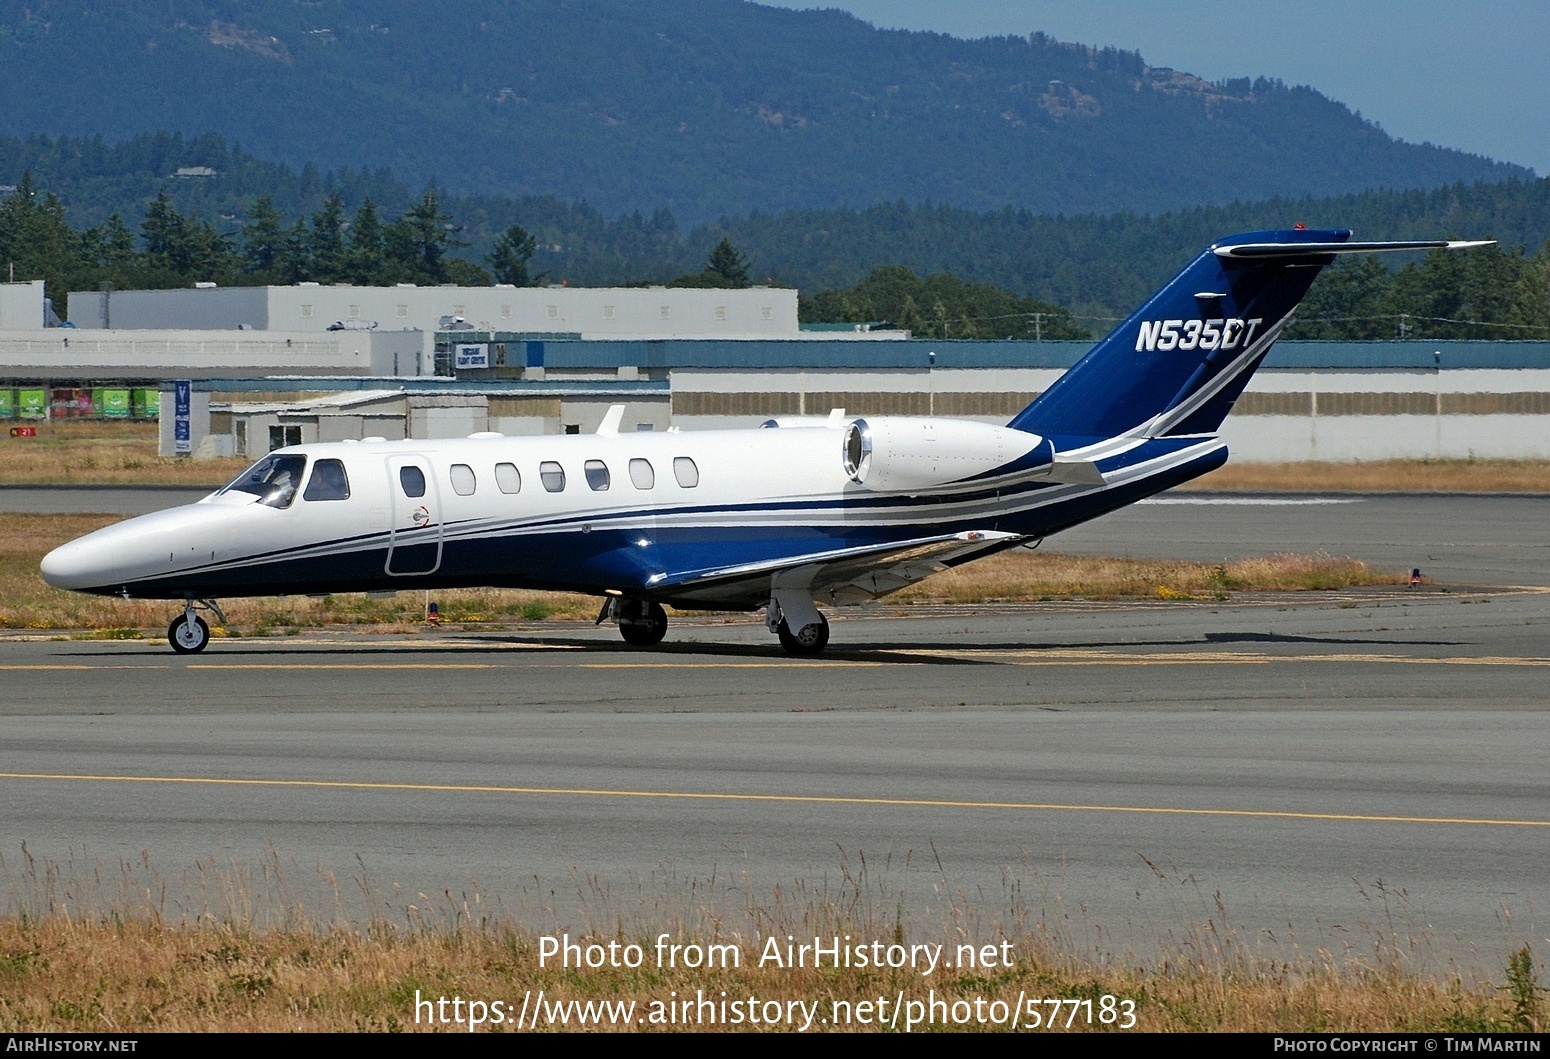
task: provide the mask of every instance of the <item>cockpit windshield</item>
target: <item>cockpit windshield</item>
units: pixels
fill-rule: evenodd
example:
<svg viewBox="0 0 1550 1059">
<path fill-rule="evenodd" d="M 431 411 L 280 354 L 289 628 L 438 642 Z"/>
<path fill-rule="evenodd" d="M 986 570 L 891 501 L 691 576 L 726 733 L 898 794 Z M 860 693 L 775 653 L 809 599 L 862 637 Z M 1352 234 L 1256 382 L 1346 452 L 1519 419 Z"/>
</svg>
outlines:
<svg viewBox="0 0 1550 1059">
<path fill-rule="evenodd" d="M 217 495 L 238 491 L 252 494 L 258 497 L 261 504 L 280 509 L 289 508 L 294 498 L 306 465 L 306 456 L 271 454 L 255 464 L 219 491 Z"/>
</svg>

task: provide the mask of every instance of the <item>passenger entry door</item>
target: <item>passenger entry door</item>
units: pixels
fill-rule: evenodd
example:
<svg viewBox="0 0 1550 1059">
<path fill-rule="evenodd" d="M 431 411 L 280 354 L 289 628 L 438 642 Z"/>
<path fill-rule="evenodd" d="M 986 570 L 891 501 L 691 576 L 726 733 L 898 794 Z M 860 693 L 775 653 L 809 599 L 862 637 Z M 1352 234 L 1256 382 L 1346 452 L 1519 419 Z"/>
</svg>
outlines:
<svg viewBox="0 0 1550 1059">
<path fill-rule="evenodd" d="M 436 572 L 440 565 L 442 552 L 442 516 L 437 485 L 432 467 L 426 458 L 417 455 L 391 456 L 387 462 L 391 500 L 389 545 L 385 566 L 385 573 L 395 576 L 427 575 Z"/>
</svg>

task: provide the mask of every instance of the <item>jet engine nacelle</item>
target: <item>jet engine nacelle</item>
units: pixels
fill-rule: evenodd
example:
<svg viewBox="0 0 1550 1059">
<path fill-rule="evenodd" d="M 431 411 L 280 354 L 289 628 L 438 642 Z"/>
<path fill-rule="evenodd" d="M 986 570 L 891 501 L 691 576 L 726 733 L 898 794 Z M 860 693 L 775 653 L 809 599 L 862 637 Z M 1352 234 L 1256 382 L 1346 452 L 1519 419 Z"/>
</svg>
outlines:
<svg viewBox="0 0 1550 1059">
<path fill-rule="evenodd" d="M 844 471 L 852 481 L 878 491 L 913 491 L 954 483 L 1001 469 L 1026 473 L 1041 469 L 1047 475 L 1054 465 L 1053 443 L 1037 435 L 1006 427 L 961 420 L 905 417 L 883 417 L 852 420 L 843 432 L 842 458 Z"/>
</svg>

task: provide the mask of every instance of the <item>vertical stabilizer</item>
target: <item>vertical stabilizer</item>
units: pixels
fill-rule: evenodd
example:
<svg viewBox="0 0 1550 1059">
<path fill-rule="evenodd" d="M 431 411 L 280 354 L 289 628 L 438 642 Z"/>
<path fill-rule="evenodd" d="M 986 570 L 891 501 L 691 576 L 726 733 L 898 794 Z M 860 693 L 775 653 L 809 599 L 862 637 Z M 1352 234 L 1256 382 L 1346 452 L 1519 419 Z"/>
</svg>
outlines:
<svg viewBox="0 0 1550 1059">
<path fill-rule="evenodd" d="M 1321 269 L 1339 254 L 1472 246 L 1483 244 L 1440 241 L 1352 243 L 1349 230 L 1298 229 L 1253 232 L 1224 239 L 1209 247 L 1008 424 L 1012 427 L 1058 438 L 1156 437 L 1215 433 Z"/>
</svg>

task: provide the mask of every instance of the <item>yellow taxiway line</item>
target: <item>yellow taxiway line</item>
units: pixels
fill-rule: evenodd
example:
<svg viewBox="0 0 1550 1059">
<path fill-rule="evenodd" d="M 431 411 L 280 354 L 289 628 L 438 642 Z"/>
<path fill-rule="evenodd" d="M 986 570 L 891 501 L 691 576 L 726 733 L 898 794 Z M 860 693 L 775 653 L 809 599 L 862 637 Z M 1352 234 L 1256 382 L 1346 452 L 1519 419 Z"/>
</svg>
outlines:
<svg viewBox="0 0 1550 1059">
<path fill-rule="evenodd" d="M 1087 812 L 1281 819 L 1289 820 L 1549 828 L 1550 820 L 1529 820 L 1332 813 L 1278 810 L 1215 809 L 1211 808 L 959 800 L 721 792 L 663 791 L 591 788 L 569 788 L 289 779 L 18 773 L 3 772 L 0 780 L 58 781 L 121 784 L 161 784 L 273 788 L 541 796 L 880 806 L 990 810 Z"/>
<path fill-rule="evenodd" d="M 1016 651 L 919 649 L 901 645 L 881 650 L 879 658 L 827 657 L 803 661 L 803 667 L 858 668 L 892 667 L 931 664 L 917 659 L 974 661 L 1020 667 L 1121 667 L 1142 665 L 1247 666 L 1341 662 L 1352 664 L 1413 666 L 1550 667 L 1550 658 L 1517 656 L 1414 656 L 1367 652 L 1343 652 L 1283 654 L 1202 650 L 1124 653 L 1110 650 L 1058 649 Z M 506 660 L 484 662 L 464 661 L 314 662 L 300 658 L 284 661 L 243 661 L 240 656 L 194 662 L 171 657 L 161 661 L 139 662 L 0 664 L 0 672 L 127 670 L 272 670 L 429 671 L 502 669 L 511 666 Z M 562 664 L 569 668 L 598 669 L 700 669 L 789 668 L 793 662 L 785 657 L 698 660 L 663 658 L 587 662 L 567 652 Z"/>
</svg>

